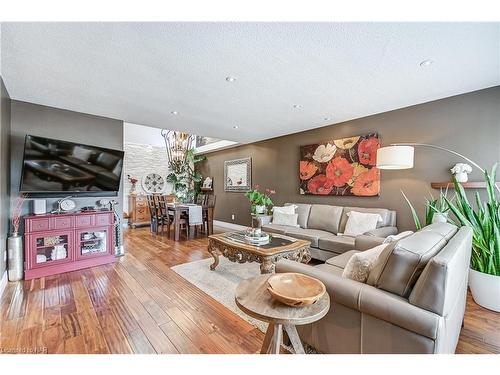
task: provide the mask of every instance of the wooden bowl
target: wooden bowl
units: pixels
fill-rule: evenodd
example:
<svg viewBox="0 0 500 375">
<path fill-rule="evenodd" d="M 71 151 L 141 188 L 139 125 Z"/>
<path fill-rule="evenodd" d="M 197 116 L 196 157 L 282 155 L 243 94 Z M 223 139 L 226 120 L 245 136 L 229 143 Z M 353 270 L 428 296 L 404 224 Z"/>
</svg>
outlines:
<svg viewBox="0 0 500 375">
<path fill-rule="evenodd" d="M 298 307 L 310 305 L 314 303 L 322 297 L 326 291 L 325 285 L 318 279 L 298 273 L 280 273 L 272 276 L 268 279 L 268 291 L 274 299 L 289 306 Z"/>
</svg>

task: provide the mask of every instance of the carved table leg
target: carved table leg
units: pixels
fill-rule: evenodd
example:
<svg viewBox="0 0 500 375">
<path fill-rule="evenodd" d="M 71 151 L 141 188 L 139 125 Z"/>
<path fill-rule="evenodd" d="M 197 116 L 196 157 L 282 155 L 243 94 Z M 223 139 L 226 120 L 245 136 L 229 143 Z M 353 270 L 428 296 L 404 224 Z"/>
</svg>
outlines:
<svg viewBox="0 0 500 375">
<path fill-rule="evenodd" d="M 269 259 L 262 259 L 262 264 L 261 262 L 260 268 L 261 274 L 265 274 L 274 273 L 275 269 L 275 265 L 273 261 Z"/>
<path fill-rule="evenodd" d="M 215 269 L 219 263 L 219 251 L 215 248 L 210 245 L 209 244 L 208 251 L 212 256 L 214 259 L 214 264 L 213 262 L 210 266 L 211 271 L 215 270 Z"/>
<path fill-rule="evenodd" d="M 303 254 L 301 261 L 303 263 L 309 263 L 311 259 L 311 257 L 309 249 L 307 249 Z"/>
</svg>

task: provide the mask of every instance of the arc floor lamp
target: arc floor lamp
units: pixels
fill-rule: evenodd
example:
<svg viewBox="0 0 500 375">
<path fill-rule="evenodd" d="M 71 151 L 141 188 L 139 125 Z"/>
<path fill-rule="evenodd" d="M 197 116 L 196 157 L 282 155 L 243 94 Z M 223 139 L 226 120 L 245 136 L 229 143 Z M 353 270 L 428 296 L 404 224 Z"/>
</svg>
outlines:
<svg viewBox="0 0 500 375">
<path fill-rule="evenodd" d="M 444 151 L 459 157 L 465 160 L 472 165 L 480 170 L 484 174 L 485 170 L 475 162 L 467 157 L 457 152 L 444 147 L 430 144 L 420 143 L 395 143 L 388 146 L 379 148 L 377 152 L 377 167 L 380 169 L 394 170 L 403 169 L 408 169 L 413 168 L 414 162 L 414 147 L 425 147 Z M 500 192 L 500 187 L 495 184 L 496 189 Z"/>
</svg>

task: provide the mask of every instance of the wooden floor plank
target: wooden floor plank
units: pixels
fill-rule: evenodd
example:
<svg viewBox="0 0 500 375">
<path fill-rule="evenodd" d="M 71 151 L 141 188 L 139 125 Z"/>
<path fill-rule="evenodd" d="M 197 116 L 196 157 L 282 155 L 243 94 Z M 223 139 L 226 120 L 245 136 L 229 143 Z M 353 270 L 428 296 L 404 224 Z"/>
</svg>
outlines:
<svg viewBox="0 0 500 375">
<path fill-rule="evenodd" d="M 148 228 L 124 231 L 125 256 L 111 264 L 30 281 L 9 283 L 0 300 L 0 349 L 34 350 L 38 345 L 49 353 L 259 353 L 264 334 L 221 304 L 171 270 L 171 266 L 211 257 L 206 249 L 208 240 L 204 237 L 175 242 L 164 236 L 152 235 Z M 457 353 L 500 353 L 500 314 L 479 307 L 468 294 L 464 324 L 457 348 Z"/>
</svg>

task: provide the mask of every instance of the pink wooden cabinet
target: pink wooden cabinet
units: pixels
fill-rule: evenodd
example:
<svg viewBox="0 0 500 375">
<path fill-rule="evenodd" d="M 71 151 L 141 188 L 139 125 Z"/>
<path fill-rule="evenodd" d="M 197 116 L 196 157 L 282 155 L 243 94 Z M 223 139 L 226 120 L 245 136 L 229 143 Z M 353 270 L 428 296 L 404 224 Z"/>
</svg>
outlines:
<svg viewBox="0 0 500 375">
<path fill-rule="evenodd" d="M 89 212 L 25 216 L 25 240 L 24 244 L 25 250 L 25 279 L 27 280 L 99 265 L 115 262 L 114 249 L 114 234 L 113 213 L 108 211 L 101 212 Z"/>
</svg>

